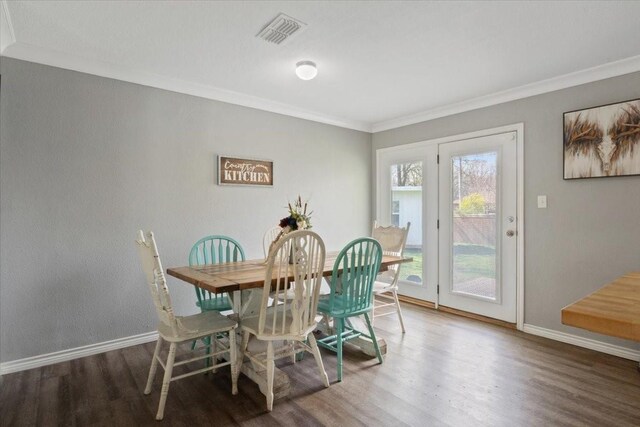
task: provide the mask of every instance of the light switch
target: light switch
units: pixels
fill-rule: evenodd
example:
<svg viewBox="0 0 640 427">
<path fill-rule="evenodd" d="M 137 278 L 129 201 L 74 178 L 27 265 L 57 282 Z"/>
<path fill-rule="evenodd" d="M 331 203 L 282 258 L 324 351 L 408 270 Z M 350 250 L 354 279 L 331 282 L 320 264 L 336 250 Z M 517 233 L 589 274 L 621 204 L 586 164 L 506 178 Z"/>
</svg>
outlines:
<svg viewBox="0 0 640 427">
<path fill-rule="evenodd" d="M 538 208 L 547 208 L 547 196 L 545 195 L 538 195 L 537 200 L 537 204 Z"/>
</svg>

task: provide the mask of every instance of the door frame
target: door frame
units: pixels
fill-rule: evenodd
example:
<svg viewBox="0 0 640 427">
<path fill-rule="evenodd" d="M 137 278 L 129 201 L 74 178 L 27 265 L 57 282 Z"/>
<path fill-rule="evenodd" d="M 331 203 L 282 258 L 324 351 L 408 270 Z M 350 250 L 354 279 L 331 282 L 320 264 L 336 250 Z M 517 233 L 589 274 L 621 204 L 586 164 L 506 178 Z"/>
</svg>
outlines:
<svg viewBox="0 0 640 427">
<path fill-rule="evenodd" d="M 516 326 L 518 330 L 523 330 L 524 324 L 524 288 L 525 284 L 524 263 L 525 238 L 524 217 L 524 122 L 465 133 L 393 146 L 376 150 L 376 163 L 375 180 L 376 184 L 375 199 L 375 207 L 376 217 L 380 214 L 379 200 L 383 199 L 380 170 L 381 154 L 396 151 L 424 147 L 432 145 L 482 137 L 509 132 L 516 132 L 517 176 L 516 196 L 517 210 L 516 227 L 517 233 L 516 276 Z"/>
</svg>

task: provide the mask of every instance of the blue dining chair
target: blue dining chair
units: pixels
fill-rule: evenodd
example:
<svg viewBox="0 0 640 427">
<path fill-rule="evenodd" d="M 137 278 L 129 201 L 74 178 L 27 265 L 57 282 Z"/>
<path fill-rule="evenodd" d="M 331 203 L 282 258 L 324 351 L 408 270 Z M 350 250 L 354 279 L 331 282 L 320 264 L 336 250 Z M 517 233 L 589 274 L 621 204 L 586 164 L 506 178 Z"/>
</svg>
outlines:
<svg viewBox="0 0 640 427">
<path fill-rule="evenodd" d="M 381 264 L 382 256 L 382 249 L 379 242 L 371 238 L 359 238 L 346 245 L 339 254 L 334 264 L 330 284 L 330 294 L 320 296 L 318 307 L 318 312 L 334 319 L 334 334 L 318 340 L 319 345 L 337 353 L 338 364 L 337 369 L 338 382 L 342 380 L 343 356 L 343 343 L 348 340 L 363 336 L 372 340 L 379 363 L 383 363 L 383 359 L 371 322 L 369 315 L 373 307 L 373 286 Z M 355 329 L 347 318 L 364 315 L 369 335 Z"/>
<path fill-rule="evenodd" d="M 189 266 L 216 264 L 221 263 L 243 261 L 245 260 L 245 254 L 243 249 L 237 241 L 229 237 L 221 235 L 211 235 L 198 240 L 193 246 L 189 255 Z M 197 300 L 196 305 L 200 308 L 202 312 L 209 311 L 224 311 L 232 309 L 231 301 L 226 293 L 220 294 L 215 294 L 195 286 Z"/>
<path fill-rule="evenodd" d="M 237 241 L 229 237 L 221 235 L 211 235 L 198 240 L 193 246 L 189 255 L 189 266 L 216 264 L 230 262 L 245 261 L 245 254 L 243 249 Z M 214 311 L 220 312 L 232 309 L 232 304 L 227 293 L 216 294 L 195 286 L 197 299 L 196 304 L 201 310 L 201 312 Z M 206 347 L 206 353 L 209 354 L 212 348 L 214 353 L 217 351 L 217 346 L 216 339 L 211 340 L 211 337 L 205 337 L 203 340 Z M 197 341 L 192 342 L 192 349 L 196 349 Z M 210 363 L 210 359 L 206 359 L 206 366 L 208 367 Z"/>
</svg>

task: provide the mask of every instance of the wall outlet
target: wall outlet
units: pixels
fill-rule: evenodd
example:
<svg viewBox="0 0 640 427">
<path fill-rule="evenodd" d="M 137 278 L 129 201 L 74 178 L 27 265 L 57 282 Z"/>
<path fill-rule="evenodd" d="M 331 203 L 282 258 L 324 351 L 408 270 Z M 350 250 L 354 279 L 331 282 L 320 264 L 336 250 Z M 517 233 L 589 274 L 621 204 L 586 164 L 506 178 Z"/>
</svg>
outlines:
<svg viewBox="0 0 640 427">
<path fill-rule="evenodd" d="M 538 195 L 537 200 L 537 204 L 538 208 L 547 208 L 547 196 L 545 195 Z"/>
</svg>

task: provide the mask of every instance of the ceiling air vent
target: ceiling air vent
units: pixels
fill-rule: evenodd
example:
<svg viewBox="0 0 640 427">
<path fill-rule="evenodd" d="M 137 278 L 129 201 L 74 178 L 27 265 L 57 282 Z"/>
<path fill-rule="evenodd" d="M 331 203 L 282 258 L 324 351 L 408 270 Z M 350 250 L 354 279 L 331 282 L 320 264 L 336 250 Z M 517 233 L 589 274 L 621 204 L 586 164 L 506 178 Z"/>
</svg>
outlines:
<svg viewBox="0 0 640 427">
<path fill-rule="evenodd" d="M 276 44 L 281 44 L 287 40 L 295 34 L 299 33 L 306 25 L 306 24 L 287 15 L 281 13 L 261 30 L 256 36 L 268 42 Z"/>
</svg>

